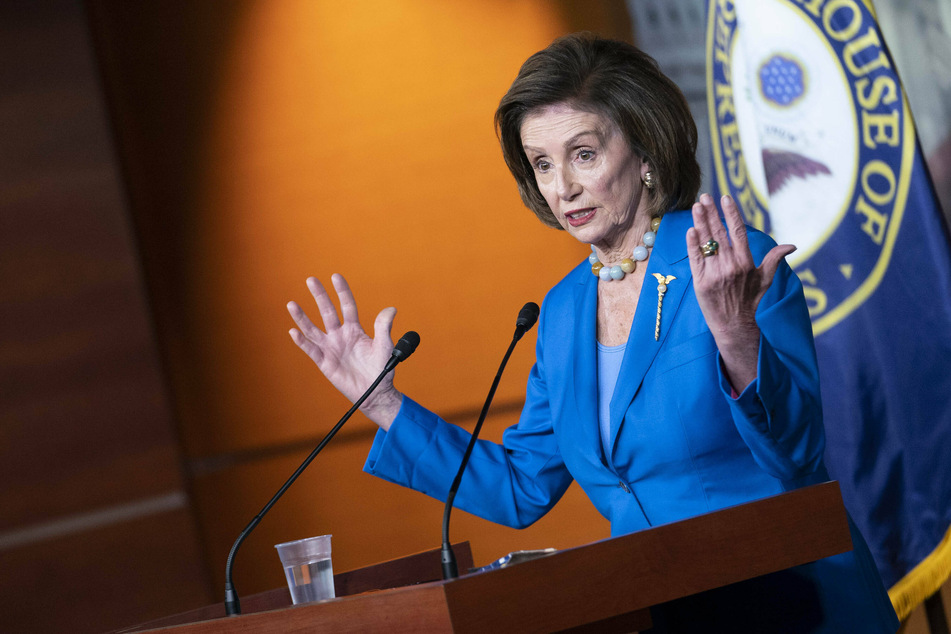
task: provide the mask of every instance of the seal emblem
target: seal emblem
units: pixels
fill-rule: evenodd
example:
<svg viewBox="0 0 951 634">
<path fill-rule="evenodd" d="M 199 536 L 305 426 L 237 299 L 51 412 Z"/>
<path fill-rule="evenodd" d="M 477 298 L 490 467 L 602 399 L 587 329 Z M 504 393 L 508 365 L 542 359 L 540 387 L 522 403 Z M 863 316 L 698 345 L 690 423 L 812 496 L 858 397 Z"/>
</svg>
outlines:
<svg viewBox="0 0 951 634">
<path fill-rule="evenodd" d="M 833 327 L 871 296 L 886 270 L 902 219 L 915 149 L 913 124 L 901 88 L 876 29 L 873 15 L 862 0 L 784 0 L 773 2 L 719 0 L 711 4 L 708 27 L 708 104 L 718 188 L 735 198 L 748 224 L 771 234 L 778 242 L 796 244 L 799 250 L 787 259 L 802 280 L 816 336 Z"/>
</svg>

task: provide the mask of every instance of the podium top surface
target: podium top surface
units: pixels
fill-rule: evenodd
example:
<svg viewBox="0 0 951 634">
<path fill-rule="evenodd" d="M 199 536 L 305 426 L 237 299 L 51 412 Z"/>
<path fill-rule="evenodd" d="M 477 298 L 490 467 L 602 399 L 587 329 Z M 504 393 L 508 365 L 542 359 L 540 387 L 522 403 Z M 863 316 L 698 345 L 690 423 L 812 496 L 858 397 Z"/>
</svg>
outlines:
<svg viewBox="0 0 951 634">
<path fill-rule="evenodd" d="M 446 581 L 435 581 L 254 614 L 191 623 L 174 628 L 175 632 L 303 632 L 325 627 L 328 631 L 455 632 L 558 631 L 604 623 L 600 631 L 609 631 L 608 623 L 644 623 L 633 615 L 642 614 L 651 606 L 852 550 L 847 518 L 837 483 L 828 482 L 637 532 L 569 549 L 525 563 Z M 416 556 L 430 556 L 438 550 Z"/>
</svg>

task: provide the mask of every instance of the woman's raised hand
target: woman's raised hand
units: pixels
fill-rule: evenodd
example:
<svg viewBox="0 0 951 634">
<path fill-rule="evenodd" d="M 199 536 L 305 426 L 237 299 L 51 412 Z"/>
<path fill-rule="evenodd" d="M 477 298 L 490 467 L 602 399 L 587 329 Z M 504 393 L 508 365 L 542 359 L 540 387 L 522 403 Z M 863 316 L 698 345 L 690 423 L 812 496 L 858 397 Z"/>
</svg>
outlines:
<svg viewBox="0 0 951 634">
<path fill-rule="evenodd" d="M 755 266 L 742 216 L 734 200 L 728 196 L 722 196 L 721 201 L 726 226 L 721 222 L 713 197 L 704 193 L 692 208 L 694 226 L 686 232 L 686 240 L 695 291 L 698 303 L 715 339 L 733 388 L 740 393 L 756 376 L 760 332 L 755 319 L 756 310 L 760 301 L 770 286 L 780 261 L 795 250 L 794 245 L 779 245 L 771 249 L 764 257 L 759 267 Z M 710 239 L 719 244 L 715 255 L 703 256 L 702 247 Z"/>
<path fill-rule="evenodd" d="M 340 274 L 334 274 L 331 279 L 340 304 L 342 320 L 338 317 L 337 311 L 323 285 L 314 277 L 307 278 L 307 285 L 316 303 L 324 328 L 322 332 L 295 301 L 288 302 L 287 308 L 297 327 L 290 330 L 290 337 L 314 362 L 334 387 L 352 402 L 356 401 L 372 383 L 383 369 L 393 349 L 391 329 L 396 312 L 396 308 L 386 308 L 379 313 L 374 323 L 374 335 L 372 340 L 364 330 L 359 320 L 356 303 L 346 280 Z M 393 387 L 391 371 L 361 407 L 361 411 L 386 431 L 399 410 L 403 396 Z"/>
</svg>

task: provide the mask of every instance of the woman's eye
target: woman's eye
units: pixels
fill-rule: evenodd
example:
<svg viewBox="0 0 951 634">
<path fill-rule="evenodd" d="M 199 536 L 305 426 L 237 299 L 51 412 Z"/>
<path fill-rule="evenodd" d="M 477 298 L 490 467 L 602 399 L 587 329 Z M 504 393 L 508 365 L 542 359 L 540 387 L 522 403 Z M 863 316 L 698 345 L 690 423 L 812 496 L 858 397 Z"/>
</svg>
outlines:
<svg viewBox="0 0 951 634">
<path fill-rule="evenodd" d="M 536 169 L 540 172 L 547 172 L 551 167 L 550 162 L 544 160 L 540 160 L 536 162 Z"/>
<path fill-rule="evenodd" d="M 579 159 L 583 161 L 588 161 L 594 158 L 595 154 L 592 150 L 581 150 L 578 154 Z"/>
</svg>

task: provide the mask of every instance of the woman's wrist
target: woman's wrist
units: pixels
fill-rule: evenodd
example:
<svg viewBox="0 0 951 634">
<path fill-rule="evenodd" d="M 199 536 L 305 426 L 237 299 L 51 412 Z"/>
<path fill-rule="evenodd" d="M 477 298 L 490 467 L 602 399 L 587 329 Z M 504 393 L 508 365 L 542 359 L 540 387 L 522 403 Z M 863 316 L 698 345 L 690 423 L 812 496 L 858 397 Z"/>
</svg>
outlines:
<svg viewBox="0 0 951 634">
<path fill-rule="evenodd" d="M 737 394 L 742 393 L 749 384 L 757 378 L 760 332 L 754 320 L 752 325 L 739 326 L 725 329 L 719 332 L 713 331 L 714 336 L 720 355 L 726 377 L 731 386 Z"/>
<path fill-rule="evenodd" d="M 388 431 L 393 421 L 397 416 L 402 405 L 403 395 L 390 385 L 389 388 L 385 388 L 374 394 L 372 398 L 364 402 L 359 410 L 384 431 Z"/>
</svg>

